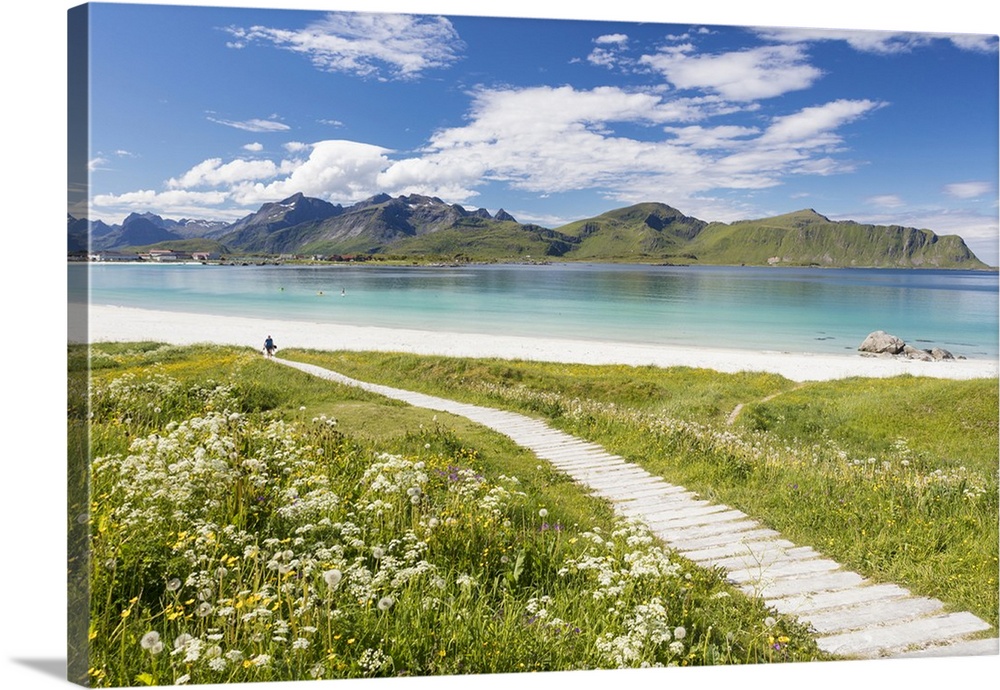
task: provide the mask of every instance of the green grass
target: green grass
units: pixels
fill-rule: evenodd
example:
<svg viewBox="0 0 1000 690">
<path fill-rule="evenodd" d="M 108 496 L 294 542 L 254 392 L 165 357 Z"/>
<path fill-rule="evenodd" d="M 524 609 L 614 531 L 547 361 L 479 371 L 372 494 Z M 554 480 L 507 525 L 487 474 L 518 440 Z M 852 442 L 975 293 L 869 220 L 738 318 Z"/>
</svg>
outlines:
<svg viewBox="0 0 1000 690">
<path fill-rule="evenodd" d="M 90 366 L 89 404 L 71 398 L 70 425 L 87 421 L 90 448 L 89 563 L 88 593 L 90 624 L 85 645 L 89 683 L 95 687 L 137 685 L 614 668 L 655 664 L 702 665 L 824 659 L 804 627 L 730 588 L 717 572 L 705 571 L 663 549 L 642 526 L 619 523 L 607 506 L 506 438 L 461 418 L 422 410 L 303 374 L 239 348 L 128 343 L 70 349 L 71 379 L 78 384 Z M 711 417 L 737 393 L 734 387 L 698 395 L 698 405 Z M 617 397 L 619 387 L 582 378 L 580 391 Z M 648 371 L 649 381 L 632 384 L 629 395 L 638 403 L 652 390 L 656 372 Z"/>
<path fill-rule="evenodd" d="M 741 421 L 747 426 L 769 432 L 785 439 L 818 439 L 827 437 L 858 454 L 870 453 L 883 454 L 891 452 L 898 439 L 905 438 L 913 451 L 932 458 L 943 467 L 967 465 L 986 475 L 996 469 L 998 440 L 997 405 L 997 380 L 950 381 L 918 377 L 902 376 L 890 380 L 854 379 L 829 383 L 816 383 L 784 394 L 770 401 L 746 406 Z"/>
<path fill-rule="evenodd" d="M 950 381 L 910 377 L 881 380 L 856 379 L 799 386 L 778 376 L 763 374 L 721 374 L 702 370 L 611 367 L 421 357 L 401 354 L 285 352 L 284 356 L 310 361 L 361 379 L 517 411 L 548 419 L 557 427 L 593 441 L 663 477 L 745 512 L 798 543 L 810 545 L 871 579 L 899 583 L 920 594 L 939 598 L 952 608 L 971 611 L 997 627 L 997 517 L 998 397 L 996 380 Z M 726 425 L 729 415 L 740 402 L 746 405 L 733 426 Z"/>
</svg>

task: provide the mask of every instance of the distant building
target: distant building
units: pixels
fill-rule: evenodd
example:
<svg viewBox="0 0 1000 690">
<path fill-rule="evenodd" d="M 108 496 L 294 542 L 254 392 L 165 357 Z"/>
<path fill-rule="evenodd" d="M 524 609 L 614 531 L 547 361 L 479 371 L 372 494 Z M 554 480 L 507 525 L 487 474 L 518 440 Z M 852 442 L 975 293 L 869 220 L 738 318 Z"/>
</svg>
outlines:
<svg viewBox="0 0 1000 690">
<path fill-rule="evenodd" d="M 160 262 L 167 262 L 188 260 L 192 260 L 192 255 L 189 253 L 163 249 L 154 249 L 140 256 L 145 260 Z"/>
<path fill-rule="evenodd" d="M 130 253 L 115 251 L 100 251 L 89 254 L 89 260 L 96 262 L 107 262 L 140 261 L 141 257 L 135 253 Z"/>
<path fill-rule="evenodd" d="M 199 261 L 217 261 L 221 259 L 221 255 L 217 252 L 192 252 L 191 255 L 192 260 Z"/>
</svg>

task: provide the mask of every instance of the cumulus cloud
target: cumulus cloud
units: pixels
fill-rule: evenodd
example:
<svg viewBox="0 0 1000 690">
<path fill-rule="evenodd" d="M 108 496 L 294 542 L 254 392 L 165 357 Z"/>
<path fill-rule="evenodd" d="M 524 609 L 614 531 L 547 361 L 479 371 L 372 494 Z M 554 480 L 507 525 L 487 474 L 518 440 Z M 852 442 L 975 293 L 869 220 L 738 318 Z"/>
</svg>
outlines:
<svg viewBox="0 0 1000 690">
<path fill-rule="evenodd" d="M 640 58 L 641 63 L 659 72 L 678 89 L 698 89 L 716 93 L 725 98 L 737 101 L 749 101 L 779 96 L 788 92 L 809 88 L 822 74 L 821 70 L 808 63 L 806 53 L 799 45 L 764 46 L 741 51 L 713 54 L 694 54 L 693 46 L 687 44 L 665 48 L 658 53 Z"/>
<path fill-rule="evenodd" d="M 259 152 L 263 150 L 263 144 L 256 142 L 252 142 L 254 143 L 249 143 L 243 146 L 244 149 L 251 152 Z"/>
<path fill-rule="evenodd" d="M 306 158 L 278 161 L 236 159 L 226 162 L 219 158 L 207 159 L 166 183 L 167 191 L 141 190 L 120 194 L 96 195 L 92 201 L 94 208 L 106 216 L 122 210 L 151 210 L 161 213 L 194 217 L 237 218 L 267 202 L 301 192 L 309 196 L 340 201 L 355 202 L 373 195 L 379 189 L 377 177 L 389 166 L 389 149 L 351 141 L 327 140 L 309 145 Z"/>
<path fill-rule="evenodd" d="M 238 129 L 257 133 L 286 131 L 291 128 L 287 125 L 272 119 L 252 119 L 239 121 L 220 119 L 212 117 L 206 118 L 213 122 Z"/>
<path fill-rule="evenodd" d="M 172 189 L 188 189 L 204 186 L 218 186 L 238 184 L 250 180 L 270 179 L 284 171 L 289 171 L 293 163 L 287 162 L 276 164 L 269 160 L 254 160 L 236 159 L 224 164 L 221 158 L 213 158 L 196 165 L 179 177 L 168 180 L 167 186 Z"/>
<path fill-rule="evenodd" d="M 945 193 L 950 196 L 960 199 L 972 199 L 990 194 L 993 189 L 993 184 L 985 181 L 969 181 L 967 182 L 953 183 L 945 186 Z"/>
<path fill-rule="evenodd" d="M 377 190 L 377 177 L 389 164 L 389 149 L 362 143 L 342 140 L 325 140 L 313 144 L 307 158 L 289 165 L 282 171 L 282 175 L 270 181 L 247 182 L 235 185 L 231 191 L 233 200 L 241 204 L 259 204 L 301 192 L 307 196 L 353 202 L 369 197 Z"/>
<path fill-rule="evenodd" d="M 606 44 L 625 45 L 628 41 L 628 35 L 619 33 L 617 34 L 608 34 L 600 36 L 594 39 L 594 42 L 598 44 Z"/>
<path fill-rule="evenodd" d="M 230 27 L 226 30 L 237 40 L 230 45 L 241 48 L 253 43 L 268 44 L 306 56 L 317 69 L 385 79 L 413 79 L 432 69 L 445 67 L 455 62 L 464 45 L 450 21 L 443 17 L 356 13 L 332 13 L 304 28 L 293 30 L 255 26 L 248 28 Z"/>
</svg>

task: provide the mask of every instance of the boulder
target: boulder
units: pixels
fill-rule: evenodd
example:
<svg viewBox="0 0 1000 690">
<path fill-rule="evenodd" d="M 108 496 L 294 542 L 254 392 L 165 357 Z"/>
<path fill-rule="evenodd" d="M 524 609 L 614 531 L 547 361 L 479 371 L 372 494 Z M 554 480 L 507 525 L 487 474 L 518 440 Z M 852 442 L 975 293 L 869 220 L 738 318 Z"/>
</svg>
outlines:
<svg viewBox="0 0 1000 690">
<path fill-rule="evenodd" d="M 900 354 L 906 348 L 904 341 L 896 336 L 889 334 L 884 331 L 879 330 L 869 334 L 858 348 L 858 351 L 876 354 Z"/>
<path fill-rule="evenodd" d="M 929 352 L 934 360 L 939 361 L 953 360 L 957 358 L 949 351 L 939 347 L 935 347 Z"/>
<path fill-rule="evenodd" d="M 902 352 L 903 355 L 910 359 L 914 359 L 922 361 L 933 361 L 935 359 L 930 351 L 917 348 L 910 345 L 905 345 Z"/>
</svg>

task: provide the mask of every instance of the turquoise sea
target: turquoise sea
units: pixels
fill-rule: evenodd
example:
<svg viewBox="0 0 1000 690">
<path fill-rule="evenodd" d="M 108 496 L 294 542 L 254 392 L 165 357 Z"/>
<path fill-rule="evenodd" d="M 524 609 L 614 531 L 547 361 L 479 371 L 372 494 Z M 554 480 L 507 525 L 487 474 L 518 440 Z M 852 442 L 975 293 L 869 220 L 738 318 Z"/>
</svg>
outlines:
<svg viewBox="0 0 1000 690">
<path fill-rule="evenodd" d="M 938 346 L 971 358 L 998 358 L 998 273 L 969 271 L 647 266 L 580 264 L 464 266 L 460 267 L 151 265 L 147 264 L 70 264 L 70 301 L 91 303 L 202 313 L 457 332 L 521 335 L 743 349 L 827 353 L 852 353 L 871 330 L 885 330 L 920 348 Z"/>
</svg>

